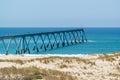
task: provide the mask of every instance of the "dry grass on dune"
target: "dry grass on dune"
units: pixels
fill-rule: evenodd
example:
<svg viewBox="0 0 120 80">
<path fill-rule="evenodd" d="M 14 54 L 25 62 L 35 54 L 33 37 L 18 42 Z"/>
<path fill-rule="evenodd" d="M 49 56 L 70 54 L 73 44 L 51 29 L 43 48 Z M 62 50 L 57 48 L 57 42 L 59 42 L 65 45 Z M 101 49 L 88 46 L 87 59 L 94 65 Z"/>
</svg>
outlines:
<svg viewBox="0 0 120 80">
<path fill-rule="evenodd" d="M 0 71 L 0 80 L 38 80 L 36 79 L 45 80 L 75 80 L 75 78 L 73 76 L 69 75 L 66 73 L 55 70 L 47 69 L 42 69 L 34 67 L 19 68 L 14 67 L 11 67 L 7 68 L 1 68 Z"/>
</svg>

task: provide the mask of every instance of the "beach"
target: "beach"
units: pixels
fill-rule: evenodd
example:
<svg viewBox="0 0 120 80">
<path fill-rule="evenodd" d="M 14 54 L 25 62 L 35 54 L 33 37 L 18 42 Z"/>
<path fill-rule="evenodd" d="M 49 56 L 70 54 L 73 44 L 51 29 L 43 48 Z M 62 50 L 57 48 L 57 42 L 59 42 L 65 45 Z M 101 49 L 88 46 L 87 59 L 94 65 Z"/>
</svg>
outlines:
<svg viewBox="0 0 120 80">
<path fill-rule="evenodd" d="M 0 80 L 120 80 L 120 9 L 119 11 L 120 5 L 120 0 L 58 0 L 17 0 L 0 0 L 0 11 Z"/>
<path fill-rule="evenodd" d="M 81 55 L 53 55 L 55 56 L 49 55 L 22 55 L 24 56 L 18 55 L 0 55 L 0 79 L 7 80 L 9 77 L 9 80 L 37 80 L 36 77 L 31 77 L 29 76 L 34 75 L 36 76 L 35 73 L 39 73 L 37 75 L 38 80 L 119 80 L 120 78 L 120 52 L 116 52 L 116 53 L 103 54 L 99 54 Z M 28 72 L 30 73 L 25 73 Z M 4 78 L 3 76 L 4 74 Z M 26 76 L 27 74 L 27 78 Z M 25 71 L 27 72 L 24 72 Z M 39 75 L 41 76 L 38 76 Z M 15 76 L 17 77 L 14 77 Z"/>
</svg>

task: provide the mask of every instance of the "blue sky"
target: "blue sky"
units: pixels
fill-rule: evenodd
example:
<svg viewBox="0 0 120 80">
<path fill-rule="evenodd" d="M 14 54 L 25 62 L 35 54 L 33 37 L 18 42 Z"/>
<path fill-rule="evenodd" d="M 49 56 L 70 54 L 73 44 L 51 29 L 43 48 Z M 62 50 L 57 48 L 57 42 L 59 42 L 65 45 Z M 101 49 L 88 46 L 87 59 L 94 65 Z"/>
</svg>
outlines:
<svg viewBox="0 0 120 80">
<path fill-rule="evenodd" d="M 78 27 L 82 25 L 85 27 L 120 27 L 120 0 L 0 0 L 0 27 Z"/>
</svg>

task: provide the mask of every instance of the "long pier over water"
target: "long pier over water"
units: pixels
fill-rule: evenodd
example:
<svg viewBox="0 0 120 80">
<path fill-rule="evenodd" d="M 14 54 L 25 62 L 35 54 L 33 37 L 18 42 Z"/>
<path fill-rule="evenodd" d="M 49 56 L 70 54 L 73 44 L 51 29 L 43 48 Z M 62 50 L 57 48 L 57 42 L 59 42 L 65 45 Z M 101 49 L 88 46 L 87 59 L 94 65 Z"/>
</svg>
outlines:
<svg viewBox="0 0 120 80">
<path fill-rule="evenodd" d="M 37 54 L 39 52 L 40 54 L 40 51 L 44 51 L 51 50 L 57 48 L 73 45 L 75 44 L 87 42 L 87 39 L 85 35 L 84 29 L 80 28 L 82 29 L 67 30 L 61 31 L 48 32 L 32 33 L 18 35 L 14 35 L 0 36 L 0 44 L 1 42 L 0 47 L 1 45 L 3 50 L 4 48 L 4 51 L 2 51 L 6 54 L 7 54 L 11 53 L 9 51 L 12 45 L 14 45 L 13 51 L 14 50 L 16 54 L 22 54 L 29 53 L 29 54 L 33 52 L 34 50 Z"/>
</svg>

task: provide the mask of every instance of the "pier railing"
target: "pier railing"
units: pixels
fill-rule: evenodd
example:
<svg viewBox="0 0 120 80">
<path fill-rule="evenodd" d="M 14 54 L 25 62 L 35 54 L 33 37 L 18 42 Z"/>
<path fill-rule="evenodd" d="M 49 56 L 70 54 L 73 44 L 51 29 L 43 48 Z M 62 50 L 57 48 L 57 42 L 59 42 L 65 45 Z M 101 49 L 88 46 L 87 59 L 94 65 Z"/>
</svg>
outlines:
<svg viewBox="0 0 120 80">
<path fill-rule="evenodd" d="M 31 33 L 18 35 L 14 35 L 0 36 L 0 40 L 1 44 L 0 45 L 2 45 L 2 49 L 4 49 L 4 53 L 6 54 L 10 54 L 9 53 L 10 46 L 14 44 L 15 47 L 14 48 L 16 54 L 18 54 L 29 53 L 29 54 L 33 52 L 31 51 L 35 51 L 37 52 L 51 50 L 57 48 L 68 46 L 75 44 L 87 42 L 87 39 L 85 35 L 84 29 L 75 29 L 73 30 L 57 31 L 51 32 L 47 32 L 35 33 Z"/>
</svg>

